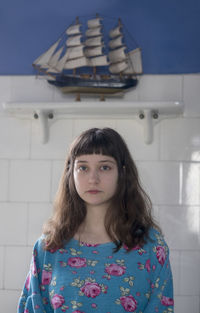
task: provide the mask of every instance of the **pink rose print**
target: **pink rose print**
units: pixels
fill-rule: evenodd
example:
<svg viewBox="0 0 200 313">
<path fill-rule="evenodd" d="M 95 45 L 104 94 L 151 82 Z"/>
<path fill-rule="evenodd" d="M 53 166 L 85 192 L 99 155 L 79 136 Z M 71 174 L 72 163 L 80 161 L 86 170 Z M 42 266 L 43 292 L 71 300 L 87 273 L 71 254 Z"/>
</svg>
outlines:
<svg viewBox="0 0 200 313">
<path fill-rule="evenodd" d="M 58 294 L 56 294 L 52 297 L 51 302 L 54 310 L 55 309 L 56 309 L 60 307 L 64 304 L 65 300 L 63 296 Z"/>
<path fill-rule="evenodd" d="M 151 269 L 150 264 L 150 259 L 148 259 L 145 264 L 145 269 L 146 267 L 147 272 L 150 272 Z"/>
<path fill-rule="evenodd" d="M 121 276 L 125 273 L 125 269 L 127 269 L 123 266 L 121 266 L 116 264 L 112 264 L 110 265 L 107 267 L 106 267 L 105 271 L 110 275 L 117 276 Z"/>
<path fill-rule="evenodd" d="M 165 306 L 175 305 L 174 304 L 174 300 L 171 298 L 164 296 L 162 296 L 161 301 L 161 303 Z"/>
<path fill-rule="evenodd" d="M 85 313 L 82 311 L 76 310 L 71 313 Z"/>
<path fill-rule="evenodd" d="M 50 271 L 43 270 L 42 273 L 42 284 L 45 285 L 49 285 L 51 281 L 52 277 L 52 272 Z"/>
<path fill-rule="evenodd" d="M 68 253 L 69 252 L 65 249 L 60 249 L 58 250 L 60 254 Z"/>
<path fill-rule="evenodd" d="M 48 251 L 51 253 L 55 253 L 57 250 L 57 248 L 53 248 Z M 47 247 L 48 243 L 49 242 L 45 242 L 45 247 Z"/>
<path fill-rule="evenodd" d="M 72 267 L 80 268 L 82 267 L 86 267 L 87 263 L 86 265 L 86 258 L 74 257 L 72 257 L 68 259 L 68 265 Z"/>
<path fill-rule="evenodd" d="M 48 300 L 45 296 L 42 300 L 43 300 L 43 304 L 48 304 Z"/>
<path fill-rule="evenodd" d="M 24 313 L 30 313 L 28 309 L 25 309 Z"/>
<path fill-rule="evenodd" d="M 93 303 L 91 304 L 92 308 L 97 308 L 97 304 Z"/>
<path fill-rule="evenodd" d="M 156 249 L 157 252 L 156 255 L 159 263 L 163 266 L 166 258 L 165 248 L 162 246 L 157 246 Z"/>
<path fill-rule="evenodd" d="M 136 251 L 134 250 L 139 250 L 141 248 L 139 247 L 141 246 L 137 245 L 131 250 Z M 124 244 L 123 243 L 123 248 L 126 250 L 128 250 L 128 246 Z"/>
<path fill-rule="evenodd" d="M 25 285 L 25 287 L 28 291 L 30 288 L 30 284 L 31 274 L 29 274 L 26 280 Z"/>
<path fill-rule="evenodd" d="M 121 303 L 123 307 L 126 310 L 124 311 L 130 312 L 134 312 L 136 310 L 137 306 L 137 302 L 132 295 L 128 295 L 130 296 L 124 296 L 120 298 Z"/>
<path fill-rule="evenodd" d="M 101 288 L 100 287 L 97 283 L 87 282 L 86 282 L 84 286 L 81 289 L 82 292 L 88 297 L 94 298 L 98 296 L 101 292 Z"/>
</svg>

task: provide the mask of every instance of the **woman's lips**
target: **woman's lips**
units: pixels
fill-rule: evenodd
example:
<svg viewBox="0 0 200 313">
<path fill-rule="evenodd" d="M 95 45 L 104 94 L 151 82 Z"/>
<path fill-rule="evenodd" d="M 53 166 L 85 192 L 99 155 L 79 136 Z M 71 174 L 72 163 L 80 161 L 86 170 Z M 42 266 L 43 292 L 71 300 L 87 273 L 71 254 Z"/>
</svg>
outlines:
<svg viewBox="0 0 200 313">
<path fill-rule="evenodd" d="M 96 194 L 100 192 L 99 190 L 88 190 L 87 192 L 91 194 Z"/>
</svg>

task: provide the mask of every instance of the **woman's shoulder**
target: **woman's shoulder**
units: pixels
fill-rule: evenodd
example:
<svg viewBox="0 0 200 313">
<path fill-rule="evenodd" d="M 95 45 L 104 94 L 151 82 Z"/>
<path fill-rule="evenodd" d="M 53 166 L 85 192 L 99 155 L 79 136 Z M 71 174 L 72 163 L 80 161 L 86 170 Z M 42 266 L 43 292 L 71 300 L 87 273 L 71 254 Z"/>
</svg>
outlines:
<svg viewBox="0 0 200 313">
<path fill-rule="evenodd" d="M 165 262 L 165 261 L 168 257 L 169 253 L 169 248 L 164 236 L 161 232 L 154 228 L 151 228 L 149 232 L 148 240 L 146 242 L 144 249 L 149 251 L 150 257 L 150 258 L 154 258 L 163 266 Z"/>
<path fill-rule="evenodd" d="M 162 247 L 166 249 L 167 252 L 168 248 L 168 245 L 163 234 L 158 230 L 155 228 L 150 228 L 148 235 L 148 238 L 146 242 L 146 245 L 155 250 L 156 249 L 159 247 Z"/>
<path fill-rule="evenodd" d="M 42 234 L 35 242 L 33 248 L 33 252 L 37 253 L 38 254 L 44 253 L 45 249 L 45 235 Z"/>
<path fill-rule="evenodd" d="M 149 230 L 148 236 L 150 241 L 156 242 L 159 243 L 159 241 L 165 241 L 164 236 L 162 232 L 153 227 L 152 226 Z"/>
</svg>

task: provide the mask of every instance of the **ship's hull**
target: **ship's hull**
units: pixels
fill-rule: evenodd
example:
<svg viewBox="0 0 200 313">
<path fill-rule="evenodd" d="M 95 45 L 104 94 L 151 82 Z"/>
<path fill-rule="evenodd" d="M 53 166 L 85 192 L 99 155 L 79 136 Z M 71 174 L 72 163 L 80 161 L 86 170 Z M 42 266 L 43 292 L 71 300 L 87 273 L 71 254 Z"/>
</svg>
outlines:
<svg viewBox="0 0 200 313">
<path fill-rule="evenodd" d="M 78 76 L 63 75 L 60 75 L 56 76 L 55 80 L 48 80 L 49 83 L 59 88 L 60 88 L 63 93 L 84 93 L 107 94 L 113 94 L 121 92 L 133 87 L 137 86 L 137 79 L 135 78 L 126 78 L 124 77 L 120 78 L 116 77 L 104 78 L 99 77 L 97 78 L 85 78 Z"/>
</svg>

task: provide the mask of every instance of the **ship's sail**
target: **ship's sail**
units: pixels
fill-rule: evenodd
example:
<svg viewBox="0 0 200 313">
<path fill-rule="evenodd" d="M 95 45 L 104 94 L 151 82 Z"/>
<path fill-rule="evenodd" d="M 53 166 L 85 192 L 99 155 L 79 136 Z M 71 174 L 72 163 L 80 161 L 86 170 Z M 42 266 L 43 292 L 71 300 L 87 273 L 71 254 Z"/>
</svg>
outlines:
<svg viewBox="0 0 200 313">
<path fill-rule="evenodd" d="M 46 67 L 48 68 L 49 66 L 48 65 L 49 61 L 54 53 L 59 44 L 61 39 L 59 37 L 59 40 L 55 43 L 46 51 L 36 59 L 33 63 L 33 65 L 45 68 Z"/>
<path fill-rule="evenodd" d="M 62 70 L 72 70 L 79 67 L 83 67 L 88 66 L 88 61 L 86 57 L 85 58 L 84 50 L 83 35 L 80 28 L 81 28 L 81 24 L 79 24 L 77 19 L 77 24 L 73 25 L 68 28 L 66 32 L 69 36 L 66 42 L 66 50 L 65 54 L 63 58 L 58 65 L 59 66 L 60 64 L 60 70 L 61 68 L 61 63 L 62 65 Z"/>
<path fill-rule="evenodd" d="M 126 52 L 127 48 L 125 44 L 123 42 L 123 37 L 122 26 L 123 26 L 120 20 L 119 21 L 119 25 L 110 31 L 109 34 L 110 39 L 109 44 L 110 51 L 109 54 L 109 59 L 110 63 L 109 70 L 112 74 L 122 74 L 129 75 L 142 73 L 141 51 L 140 49 L 135 49 L 130 52 Z"/>
<path fill-rule="evenodd" d="M 92 48 L 87 48 L 85 49 L 85 53 L 86 57 L 91 57 L 98 56 L 103 54 L 103 46 L 100 46 Z"/>
<path fill-rule="evenodd" d="M 107 66 L 107 67 L 111 74 L 122 74 L 129 75 L 142 73 L 141 50 L 138 48 L 131 51 L 127 52 L 127 48 L 124 43 L 123 30 L 123 26 L 121 22 L 109 32 L 110 41 L 109 41 L 108 46 L 110 50 L 107 56 L 104 52 L 105 44 L 102 32 L 103 24 L 103 19 L 97 16 L 96 18 L 87 21 L 87 29 L 84 35 L 81 30 L 82 26 L 77 18 L 75 24 L 69 26 L 64 33 L 63 37 L 59 38 L 51 47 L 34 61 L 33 65 L 39 69 L 45 69 L 46 72 L 57 73 L 61 73 L 65 70 L 72 70 L 83 67 L 98 67 Z"/>
<path fill-rule="evenodd" d="M 73 25 L 67 28 L 66 33 L 68 35 L 76 35 L 81 33 L 80 28 L 81 28 L 81 24 L 77 24 Z"/>
<path fill-rule="evenodd" d="M 121 35 L 122 35 L 121 29 L 121 25 L 118 25 L 118 26 L 111 30 L 109 34 L 110 38 L 115 38 Z"/>
<path fill-rule="evenodd" d="M 128 66 L 126 70 L 125 69 L 124 74 L 142 74 L 143 71 L 142 64 L 141 49 L 139 48 L 137 48 L 127 53 L 127 58 Z"/>
<path fill-rule="evenodd" d="M 97 18 L 87 21 L 88 28 L 85 34 L 87 39 L 83 42 L 82 40 L 83 36 L 80 32 L 80 24 L 74 27 L 72 26 L 68 29 L 67 29 L 66 33 L 71 35 L 66 42 L 67 48 L 65 55 L 59 62 L 57 68 L 61 70 L 61 63 L 64 69 L 73 69 L 87 66 L 92 67 L 108 65 L 107 57 L 103 53 L 103 42 L 101 28 L 102 30 L 101 18 Z"/>
<path fill-rule="evenodd" d="M 88 62 L 89 66 L 95 67 L 102 66 L 106 66 L 109 64 L 107 58 L 107 57 L 103 52 L 103 48 L 104 44 L 103 40 L 101 18 L 97 17 L 97 18 L 90 20 L 87 22 L 88 28 L 86 31 L 86 35 L 87 39 L 85 41 L 85 54 L 88 59 Z"/>
<path fill-rule="evenodd" d="M 110 62 L 109 71 L 114 74 L 119 74 L 126 70 L 128 66 L 126 52 L 125 54 L 126 47 L 122 42 L 123 38 L 122 29 L 121 31 L 122 26 L 120 21 L 119 20 L 119 25 L 112 30 L 110 31 L 109 35 L 111 39 L 109 43 L 110 50 L 112 50 L 109 53 L 109 60 Z"/>
</svg>

